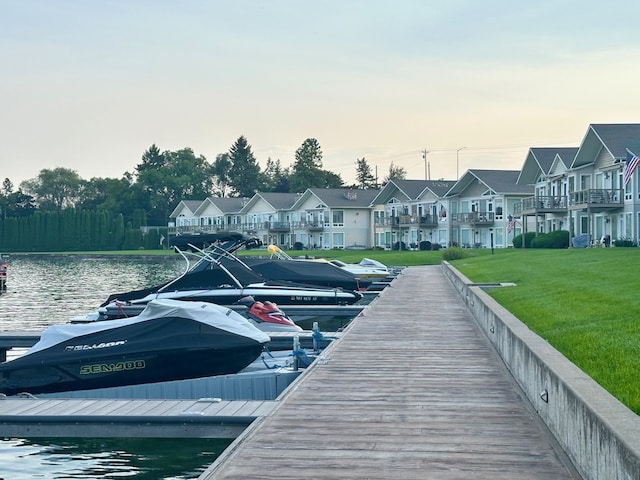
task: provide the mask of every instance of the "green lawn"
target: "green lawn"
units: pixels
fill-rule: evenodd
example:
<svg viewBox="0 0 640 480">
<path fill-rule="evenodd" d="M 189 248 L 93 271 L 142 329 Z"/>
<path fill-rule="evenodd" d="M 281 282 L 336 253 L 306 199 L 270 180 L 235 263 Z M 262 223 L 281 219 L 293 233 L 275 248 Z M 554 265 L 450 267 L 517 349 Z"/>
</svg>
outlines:
<svg viewBox="0 0 640 480">
<path fill-rule="evenodd" d="M 529 250 L 514 249 L 496 250 L 495 255 L 480 255 L 450 262 L 473 282 L 514 282 L 516 286 L 488 290 L 491 296 L 578 366 L 633 411 L 640 414 L 640 315 L 639 286 L 640 248 L 607 248 L 609 249 Z"/>
</svg>

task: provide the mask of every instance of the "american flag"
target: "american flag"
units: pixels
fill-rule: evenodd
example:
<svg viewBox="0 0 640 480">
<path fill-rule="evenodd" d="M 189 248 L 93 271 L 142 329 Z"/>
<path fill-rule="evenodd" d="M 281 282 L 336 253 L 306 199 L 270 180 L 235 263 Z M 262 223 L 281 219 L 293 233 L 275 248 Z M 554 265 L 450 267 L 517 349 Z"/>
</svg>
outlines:
<svg viewBox="0 0 640 480">
<path fill-rule="evenodd" d="M 516 221 L 514 217 L 512 215 L 508 215 L 508 219 L 507 232 L 509 232 L 513 231 L 516 225 Z"/>
<path fill-rule="evenodd" d="M 623 185 L 626 187 L 630 180 L 639 163 L 640 163 L 640 158 L 634 154 L 627 148 L 626 150 L 627 154 L 626 162 L 623 171 Z"/>
</svg>

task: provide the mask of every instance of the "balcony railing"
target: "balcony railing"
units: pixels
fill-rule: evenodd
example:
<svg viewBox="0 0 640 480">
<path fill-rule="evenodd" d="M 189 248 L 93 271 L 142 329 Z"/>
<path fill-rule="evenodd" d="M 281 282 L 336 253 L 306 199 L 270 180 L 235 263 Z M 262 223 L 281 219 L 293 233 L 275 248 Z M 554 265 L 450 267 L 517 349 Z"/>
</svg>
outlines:
<svg viewBox="0 0 640 480">
<path fill-rule="evenodd" d="M 544 195 L 540 196 L 529 197 L 524 199 L 514 205 L 514 213 L 518 216 L 524 213 L 553 213 L 566 211 L 568 207 L 567 197 L 554 195 L 546 196 Z"/>
<path fill-rule="evenodd" d="M 291 231 L 291 226 L 290 222 L 266 222 L 266 229 L 271 233 L 287 233 Z"/>
<path fill-rule="evenodd" d="M 451 215 L 451 222 L 454 224 L 485 225 L 490 225 L 494 223 L 494 212 L 467 212 L 465 213 L 456 213 Z"/>
<path fill-rule="evenodd" d="M 569 201 L 571 207 L 581 208 L 590 207 L 618 208 L 623 206 L 624 200 L 624 193 L 622 189 L 589 189 L 571 193 Z"/>
<path fill-rule="evenodd" d="M 303 224 L 305 230 L 309 232 L 314 232 L 323 231 L 324 229 L 324 223 L 322 222 L 318 222 L 310 221 L 312 222 L 307 222 Z"/>
<path fill-rule="evenodd" d="M 415 226 L 422 228 L 435 228 L 438 224 L 438 217 L 432 215 L 420 216 L 404 214 L 402 215 L 375 219 L 375 225 L 378 226 L 406 227 Z"/>
</svg>

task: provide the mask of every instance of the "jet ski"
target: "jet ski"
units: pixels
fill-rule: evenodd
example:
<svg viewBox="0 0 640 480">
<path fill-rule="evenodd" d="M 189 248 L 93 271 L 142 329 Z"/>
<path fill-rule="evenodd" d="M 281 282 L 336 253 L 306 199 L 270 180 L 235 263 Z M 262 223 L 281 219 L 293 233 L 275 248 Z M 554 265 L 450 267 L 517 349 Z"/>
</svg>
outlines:
<svg viewBox="0 0 640 480">
<path fill-rule="evenodd" d="M 140 315 L 129 318 L 88 323 L 53 325 L 43 332 L 39 341 L 21 357 L 0 364 L 0 392 L 6 395 L 47 393 L 159 382 L 237 373 L 259 357 L 270 337 L 250 323 L 246 318 L 230 309 L 206 302 L 184 302 L 172 300 L 151 300 Z"/>
</svg>

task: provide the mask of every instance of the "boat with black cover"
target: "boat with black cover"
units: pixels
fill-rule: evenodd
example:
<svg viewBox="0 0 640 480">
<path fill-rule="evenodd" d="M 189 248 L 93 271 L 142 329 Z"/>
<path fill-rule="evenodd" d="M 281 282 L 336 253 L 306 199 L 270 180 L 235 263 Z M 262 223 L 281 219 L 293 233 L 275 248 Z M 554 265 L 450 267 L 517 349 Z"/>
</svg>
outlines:
<svg viewBox="0 0 640 480">
<path fill-rule="evenodd" d="M 245 318 L 232 310 L 208 302 L 183 302 L 172 300 L 153 300 L 148 303 L 144 311 L 136 317 L 80 324 L 64 324 L 51 326 L 42 333 L 40 341 L 20 357 L 0 364 L 0 392 L 6 395 L 14 395 L 24 392 L 32 394 L 94 389 L 108 387 L 152 383 L 237 373 L 259 357 L 270 338 L 266 333 L 258 329 Z"/>
<path fill-rule="evenodd" d="M 218 234 L 185 235 L 172 238 L 171 242 L 175 249 L 185 260 L 187 265 L 183 274 L 167 283 L 149 288 L 113 294 L 100 306 L 99 312 L 109 318 L 115 318 L 129 314 L 130 309 L 142 306 L 154 299 L 160 298 L 217 303 L 221 305 L 232 305 L 248 295 L 261 302 L 272 302 L 280 306 L 293 305 L 352 305 L 363 297 L 359 292 L 340 288 L 331 288 L 280 280 L 267 280 L 234 255 L 234 251 L 241 246 L 250 247 L 252 242 L 239 233 Z"/>
</svg>

